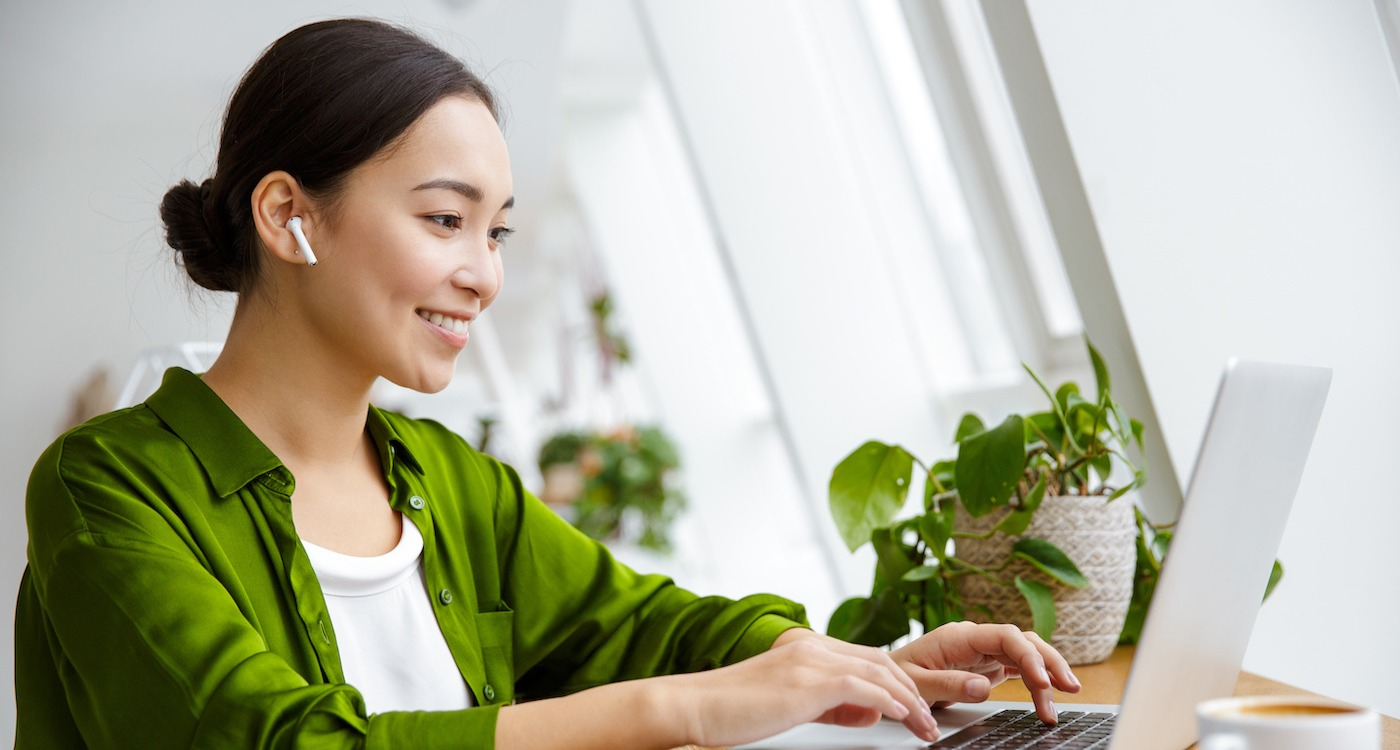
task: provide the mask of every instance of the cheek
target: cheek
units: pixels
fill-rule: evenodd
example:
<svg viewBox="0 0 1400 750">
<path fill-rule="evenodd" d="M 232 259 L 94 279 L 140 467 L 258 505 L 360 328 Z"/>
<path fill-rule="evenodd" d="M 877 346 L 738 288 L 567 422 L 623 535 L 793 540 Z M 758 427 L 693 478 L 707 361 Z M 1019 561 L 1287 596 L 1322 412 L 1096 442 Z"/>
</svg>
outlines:
<svg viewBox="0 0 1400 750">
<path fill-rule="evenodd" d="M 392 253 L 386 252 L 376 264 L 376 272 L 383 282 L 394 290 L 394 295 L 407 300 L 419 301 L 444 283 L 444 279 L 450 275 L 450 269 L 434 259 L 432 254 L 417 251 L 413 248 L 403 247 Z"/>
</svg>

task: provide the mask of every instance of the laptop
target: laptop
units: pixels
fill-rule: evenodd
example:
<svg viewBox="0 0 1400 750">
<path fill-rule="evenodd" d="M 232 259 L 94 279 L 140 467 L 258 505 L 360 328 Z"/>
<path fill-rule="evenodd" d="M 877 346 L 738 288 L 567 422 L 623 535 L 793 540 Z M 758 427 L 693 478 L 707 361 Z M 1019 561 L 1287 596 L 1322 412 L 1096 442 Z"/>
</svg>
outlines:
<svg viewBox="0 0 1400 750">
<path fill-rule="evenodd" d="M 1018 747 L 1129 750 L 1183 750 L 1198 739 L 1194 707 L 1201 701 L 1232 695 L 1264 592 L 1321 415 L 1332 376 L 1331 369 L 1234 360 L 1226 365 L 1172 542 L 1137 649 L 1121 705 L 1059 704 L 1061 730 L 1089 726 L 1088 737 L 1076 740 L 1051 736 L 1001 745 L 990 738 L 998 725 L 1010 724 L 1009 733 L 1042 732 L 1031 703 L 960 704 L 934 712 L 942 737 L 931 746 L 897 722 L 885 719 L 874 727 L 858 729 L 808 724 L 757 743 L 742 746 L 742 750 L 876 750 L 881 748 Z"/>
</svg>

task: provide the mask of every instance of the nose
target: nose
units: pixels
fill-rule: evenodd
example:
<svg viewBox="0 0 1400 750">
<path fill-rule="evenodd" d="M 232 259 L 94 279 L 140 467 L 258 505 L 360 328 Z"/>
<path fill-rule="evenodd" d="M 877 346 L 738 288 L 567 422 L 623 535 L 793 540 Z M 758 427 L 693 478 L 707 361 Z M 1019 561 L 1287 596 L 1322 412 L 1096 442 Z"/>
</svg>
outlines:
<svg viewBox="0 0 1400 750">
<path fill-rule="evenodd" d="M 458 288 L 474 292 L 480 302 L 483 309 L 499 294 L 503 281 L 503 272 L 498 251 L 491 249 L 487 235 L 483 234 L 468 243 L 464 243 L 466 247 L 458 267 L 451 277 L 452 284 Z"/>
</svg>

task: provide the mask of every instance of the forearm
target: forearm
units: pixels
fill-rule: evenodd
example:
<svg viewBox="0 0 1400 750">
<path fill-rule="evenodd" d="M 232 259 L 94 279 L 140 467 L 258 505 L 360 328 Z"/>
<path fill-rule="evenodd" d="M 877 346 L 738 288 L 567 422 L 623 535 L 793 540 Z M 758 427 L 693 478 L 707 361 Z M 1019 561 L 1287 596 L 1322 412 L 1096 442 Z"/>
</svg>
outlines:
<svg viewBox="0 0 1400 750">
<path fill-rule="evenodd" d="M 677 698 L 677 677 L 660 677 L 609 684 L 562 697 L 523 703 L 502 708 L 496 723 L 496 747 L 500 750 L 553 750 L 581 750 L 627 748 L 666 750 L 690 743 L 689 721 L 680 712 L 681 703 Z"/>
</svg>

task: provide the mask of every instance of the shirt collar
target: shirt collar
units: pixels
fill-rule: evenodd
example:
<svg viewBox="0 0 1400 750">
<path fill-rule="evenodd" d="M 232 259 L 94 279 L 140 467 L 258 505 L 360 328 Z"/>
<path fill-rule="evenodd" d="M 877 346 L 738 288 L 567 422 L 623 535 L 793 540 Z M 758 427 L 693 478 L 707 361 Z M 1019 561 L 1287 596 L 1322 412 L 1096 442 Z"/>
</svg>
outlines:
<svg viewBox="0 0 1400 750">
<path fill-rule="evenodd" d="M 367 424 L 371 437 L 379 452 L 381 466 L 385 467 L 386 474 L 392 473 L 395 459 L 401 459 L 404 464 L 420 475 L 425 473 L 423 467 L 415 458 L 408 444 L 387 417 L 385 412 L 370 404 Z"/>
<path fill-rule="evenodd" d="M 257 478 L 285 467 L 280 460 L 198 376 L 182 368 L 174 367 L 165 372 L 161 387 L 144 402 L 189 447 L 208 475 L 215 490 L 221 498 L 226 498 Z M 367 425 L 387 476 L 392 474 L 394 459 L 400 459 L 420 475 L 424 472 L 406 443 L 381 410 L 370 405 Z M 280 479 L 290 490 L 290 475 Z"/>
</svg>

